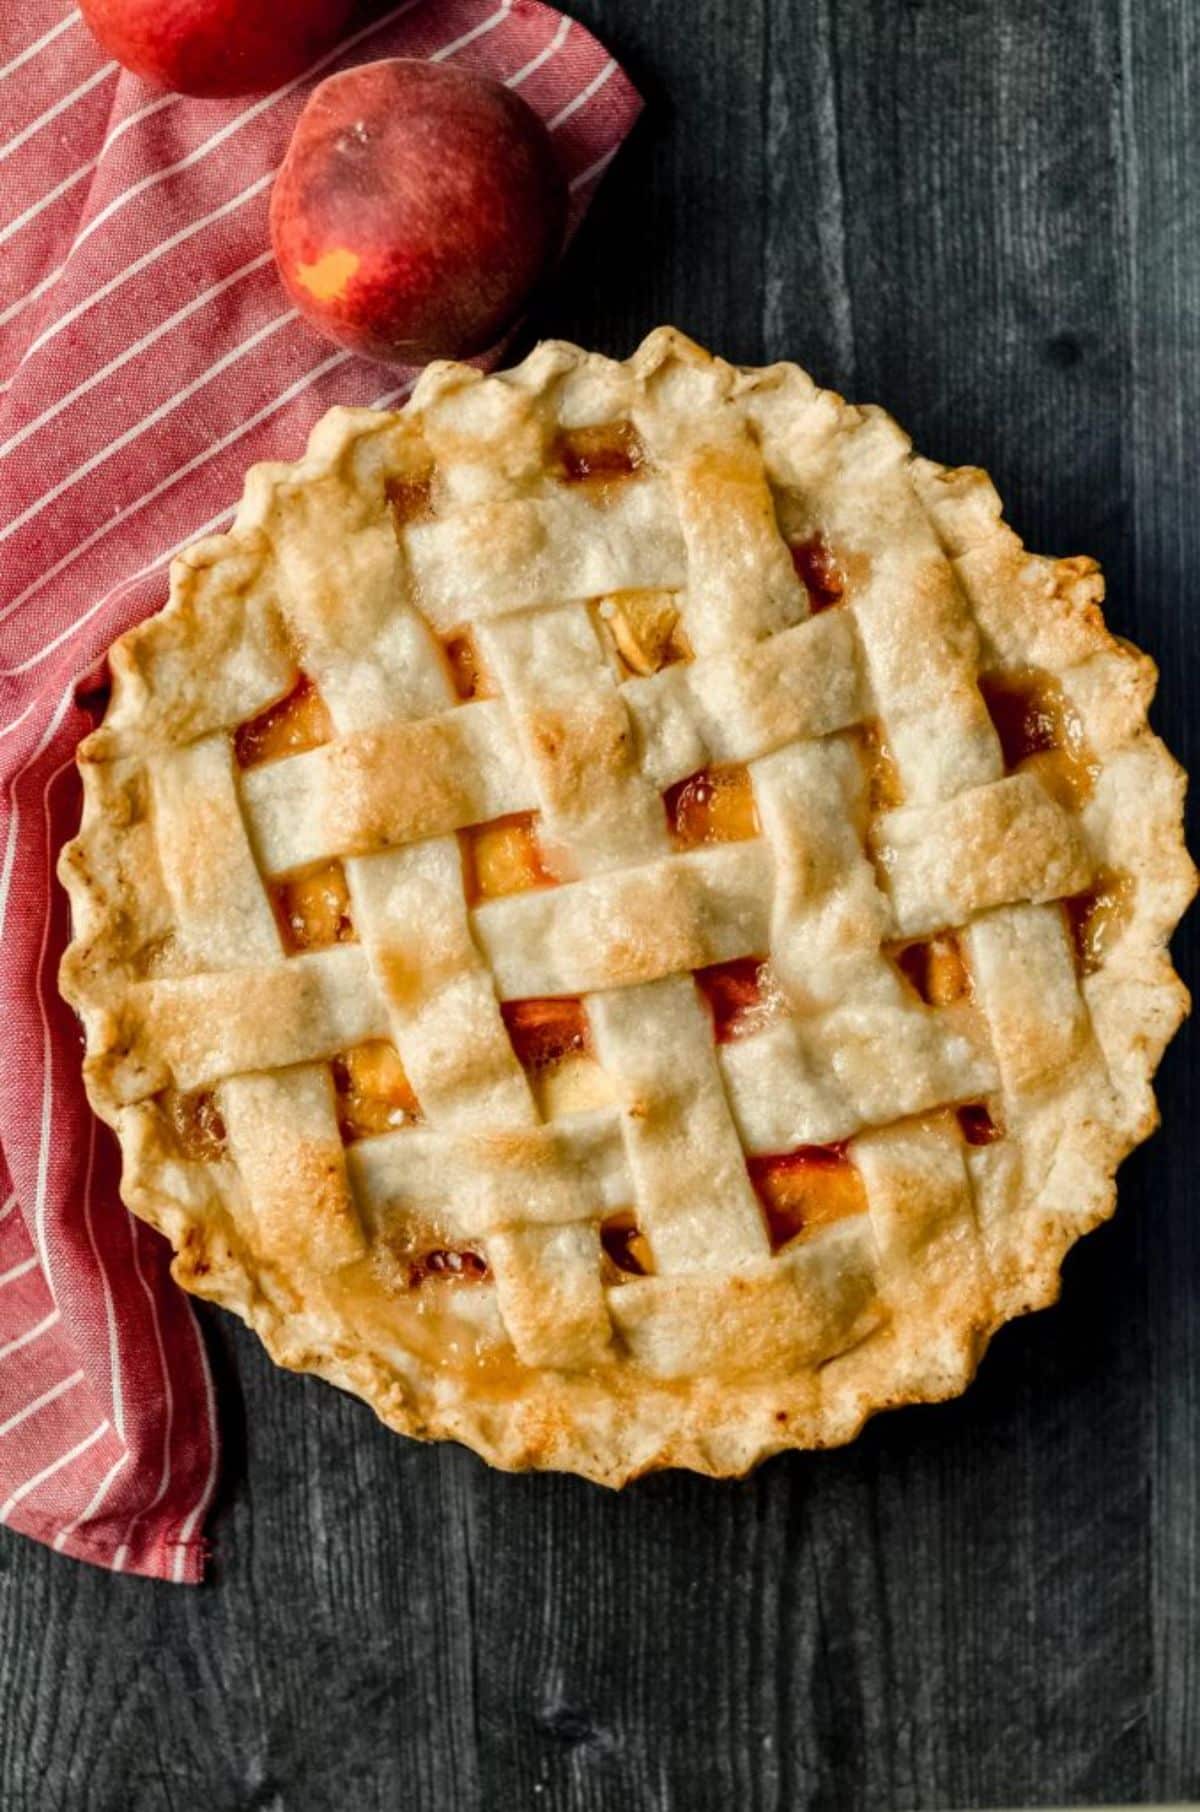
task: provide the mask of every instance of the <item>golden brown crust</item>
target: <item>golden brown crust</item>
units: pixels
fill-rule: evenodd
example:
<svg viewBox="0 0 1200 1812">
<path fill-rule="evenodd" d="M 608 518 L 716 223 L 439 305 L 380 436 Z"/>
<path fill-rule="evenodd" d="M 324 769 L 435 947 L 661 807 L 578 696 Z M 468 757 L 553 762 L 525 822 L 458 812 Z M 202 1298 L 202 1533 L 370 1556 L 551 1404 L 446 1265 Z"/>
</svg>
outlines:
<svg viewBox="0 0 1200 1812">
<path fill-rule="evenodd" d="M 402 1433 L 465 1440 L 496 1465 L 565 1467 L 611 1485 L 666 1464 L 736 1474 L 777 1449 L 850 1440 L 872 1410 L 961 1391 L 997 1325 L 1055 1298 L 1064 1251 L 1113 1209 L 1116 1165 L 1157 1123 L 1150 1078 L 1188 1003 L 1165 946 L 1196 885 L 1181 835 L 1183 776 L 1147 725 L 1154 663 L 1106 631 L 1095 563 L 1027 555 L 984 473 L 919 460 L 889 418 L 818 390 L 792 365 L 740 372 L 661 329 L 624 365 L 551 343 L 500 377 L 434 365 L 402 415 L 332 410 L 299 464 L 254 469 L 233 529 L 174 561 L 169 606 L 115 645 L 107 718 L 81 748 L 84 824 L 59 865 L 76 925 L 61 984 L 85 1022 L 89 1098 L 121 1140 L 128 1206 L 172 1239 L 180 1284 L 241 1314 L 278 1362 L 353 1389 Z M 499 1003 L 548 996 L 582 997 L 605 1090 L 544 1125 Z M 745 1159 L 816 1146 L 850 1153 L 868 1210 L 776 1246 Z M 467 904 L 455 831 L 532 812 L 566 881 Z M 394 1042 L 426 1122 L 344 1146 L 335 1080 L 340 1053 L 379 1038 Z M 660 796 L 699 769 L 744 764 L 759 827 L 751 841 L 673 848 Z M 357 940 L 286 953 L 263 878 L 343 864 Z M 233 732 L 289 694 L 302 671 L 317 686 L 334 730 L 323 746 L 240 771 Z M 689 971 L 769 957 L 782 1012 L 719 1047 Z M 1069 749 L 1005 749 L 977 679 L 1052 689 Z M 888 951 L 947 929 L 958 935 L 971 994 L 948 1005 L 918 1000 Z M 602 1252 L 601 1224 L 632 1209 L 656 1270 L 618 1283 Z M 469 625 L 489 679 L 485 697 L 457 703 L 439 640 Z M 177 1091 L 204 1091 L 221 1140 L 190 1148 L 168 1106 Z M 805 589 L 803 551 L 819 543 L 843 577 L 843 608 Z M 957 1104 L 986 1101 L 985 1143 L 965 1141 Z M 883 746 L 900 803 L 880 792 L 863 752 Z"/>
</svg>

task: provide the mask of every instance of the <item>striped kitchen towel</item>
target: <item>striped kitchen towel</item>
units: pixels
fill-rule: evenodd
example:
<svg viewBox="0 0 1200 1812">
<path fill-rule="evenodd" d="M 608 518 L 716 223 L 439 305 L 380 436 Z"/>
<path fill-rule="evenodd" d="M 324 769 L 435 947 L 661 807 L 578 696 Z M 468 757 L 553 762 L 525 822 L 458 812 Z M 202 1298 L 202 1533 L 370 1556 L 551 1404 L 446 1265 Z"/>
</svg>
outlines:
<svg viewBox="0 0 1200 1812">
<path fill-rule="evenodd" d="M 569 179 L 575 226 L 641 104 L 624 74 L 587 31 L 537 0 L 420 0 L 360 17 L 357 29 L 299 80 L 253 101 L 200 102 L 154 92 L 107 60 L 66 0 L 26 0 L 0 10 L 0 925 L 0 1006 L 6 1039 L 0 1085 L 0 1522 L 95 1564 L 189 1582 L 202 1575 L 204 1520 L 218 1466 L 218 1409 L 196 1320 L 168 1274 L 166 1245 L 120 1206 L 113 1141 L 91 1118 L 80 1086 L 80 1030 L 56 994 L 56 970 L 68 933 L 66 902 L 53 877 L 58 848 L 78 823 L 79 793 L 73 758 L 111 639 L 162 603 L 171 553 L 228 522 L 249 463 L 300 454 L 310 425 L 332 403 L 385 406 L 406 396 L 412 375 L 368 363 L 317 338 L 287 303 L 273 271 L 266 224 L 270 183 L 312 82 L 333 70 L 391 54 L 449 60 L 508 82 L 546 119 Z"/>
</svg>

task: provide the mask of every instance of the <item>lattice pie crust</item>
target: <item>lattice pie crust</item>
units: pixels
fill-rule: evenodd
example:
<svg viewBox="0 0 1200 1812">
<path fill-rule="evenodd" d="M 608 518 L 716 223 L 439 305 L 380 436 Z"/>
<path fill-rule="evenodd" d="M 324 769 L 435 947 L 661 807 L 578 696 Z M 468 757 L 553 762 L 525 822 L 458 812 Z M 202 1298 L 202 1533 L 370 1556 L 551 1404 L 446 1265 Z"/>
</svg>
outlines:
<svg viewBox="0 0 1200 1812">
<path fill-rule="evenodd" d="M 121 1140 L 127 1203 L 172 1240 L 179 1283 L 242 1314 L 278 1361 L 358 1392 L 398 1431 L 464 1440 L 498 1465 L 565 1467 L 613 1484 L 663 1464 L 735 1474 L 775 1449 L 847 1441 L 875 1408 L 959 1393 L 999 1323 L 1054 1299 L 1063 1252 L 1113 1210 L 1115 1166 L 1156 1124 L 1151 1075 L 1188 1002 L 1164 946 L 1194 887 L 1180 832 L 1183 776 L 1146 725 L 1154 665 L 1104 629 L 1096 564 L 1027 555 L 984 474 L 922 461 L 887 415 L 820 390 L 793 365 L 739 371 L 661 329 L 624 365 L 552 342 L 500 377 L 435 364 L 400 415 L 335 408 L 316 428 L 302 462 L 252 469 L 234 527 L 175 560 L 168 607 L 115 644 L 108 715 L 83 745 L 84 825 L 60 863 L 77 930 L 61 979 L 85 1023 L 90 1099 Z"/>
</svg>

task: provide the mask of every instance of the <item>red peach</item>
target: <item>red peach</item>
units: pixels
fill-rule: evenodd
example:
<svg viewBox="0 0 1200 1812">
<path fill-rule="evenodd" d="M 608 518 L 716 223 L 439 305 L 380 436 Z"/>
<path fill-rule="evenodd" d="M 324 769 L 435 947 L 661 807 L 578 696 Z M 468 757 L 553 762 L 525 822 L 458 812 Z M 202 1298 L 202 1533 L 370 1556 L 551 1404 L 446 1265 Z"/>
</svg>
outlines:
<svg viewBox="0 0 1200 1812">
<path fill-rule="evenodd" d="M 128 70 L 160 86 L 191 96 L 217 98 L 271 91 L 296 76 L 336 42 L 352 12 L 357 0 L 288 0 L 284 19 L 277 0 L 79 0 L 81 14 L 103 47 Z"/>
<path fill-rule="evenodd" d="M 274 186 L 270 218 L 275 255 L 284 285 L 302 313 L 319 331 L 341 344 L 389 362 L 412 363 L 435 357 L 467 357 L 491 345 L 510 327 L 560 248 L 566 212 L 566 187 L 544 124 L 514 92 L 495 82 L 449 66 L 396 58 L 348 70 L 322 82 L 307 103 Z"/>
</svg>

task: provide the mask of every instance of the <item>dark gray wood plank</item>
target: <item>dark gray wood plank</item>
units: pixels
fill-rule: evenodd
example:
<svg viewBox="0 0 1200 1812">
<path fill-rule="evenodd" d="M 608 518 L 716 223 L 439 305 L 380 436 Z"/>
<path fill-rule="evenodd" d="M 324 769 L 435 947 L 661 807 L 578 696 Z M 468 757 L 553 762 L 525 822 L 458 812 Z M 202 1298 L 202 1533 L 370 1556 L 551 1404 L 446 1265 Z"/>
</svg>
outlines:
<svg viewBox="0 0 1200 1812">
<path fill-rule="evenodd" d="M 1123 288 L 1128 299 L 1129 417 L 1126 426 L 1131 563 L 1128 611 L 1129 634 L 1156 646 L 1163 669 L 1157 716 L 1177 753 L 1194 768 L 1199 742 L 1194 679 L 1200 668 L 1200 621 L 1195 610 L 1200 541 L 1196 496 L 1200 378 L 1200 118 L 1200 41 L 1194 8 L 1163 4 L 1144 9 L 1132 0 L 1121 0 L 1122 74 L 1119 114 L 1122 202 L 1129 225 Z M 1200 1259 L 1193 1166 L 1198 1108 L 1195 1041 L 1170 1053 L 1158 1089 L 1167 1130 L 1128 1168 L 1145 1204 L 1138 1240 L 1151 1303 L 1155 1436 L 1151 1515 L 1154 1625 L 1153 1682 L 1150 1711 L 1157 1791 L 1165 1796 L 1197 1792 L 1200 1770 Z M 1176 942 L 1185 977 L 1195 987 L 1196 926 L 1190 922 Z M 1194 808 L 1190 841 L 1197 848 Z"/>
<path fill-rule="evenodd" d="M 844 1453 L 781 1458 L 735 1486 L 668 1475 L 613 1497 L 567 1478 L 503 1478 L 457 1450 L 425 1450 L 390 1436 L 354 1401 L 272 1369 L 247 1333 L 211 1316 L 230 1445 L 212 1583 L 196 1592 L 104 1576 L 0 1532 L 0 1804 L 6 1812 L 108 1812 L 361 1809 L 715 1812 L 971 1807 L 1200 1797 L 1200 1322 L 1193 1192 L 1196 1050 L 1181 1043 L 1163 1073 L 1168 1130 L 1125 1170 L 1119 1217 L 1070 1258 L 1062 1307 L 1004 1332 L 964 1402 L 882 1419 Z M 1188 685 L 1197 669 L 1195 455 L 1200 323 L 1200 114 L 1195 17 L 1179 0 L 596 0 L 572 8 L 605 36 L 649 94 L 649 116 L 610 180 L 537 325 L 623 355 L 654 322 L 669 318 L 736 360 L 796 356 L 824 382 L 891 408 L 929 454 L 988 465 L 1030 545 L 1105 559 L 1112 621 L 1164 660 L 1159 722 L 1181 756 L 1198 753 Z"/>
</svg>

